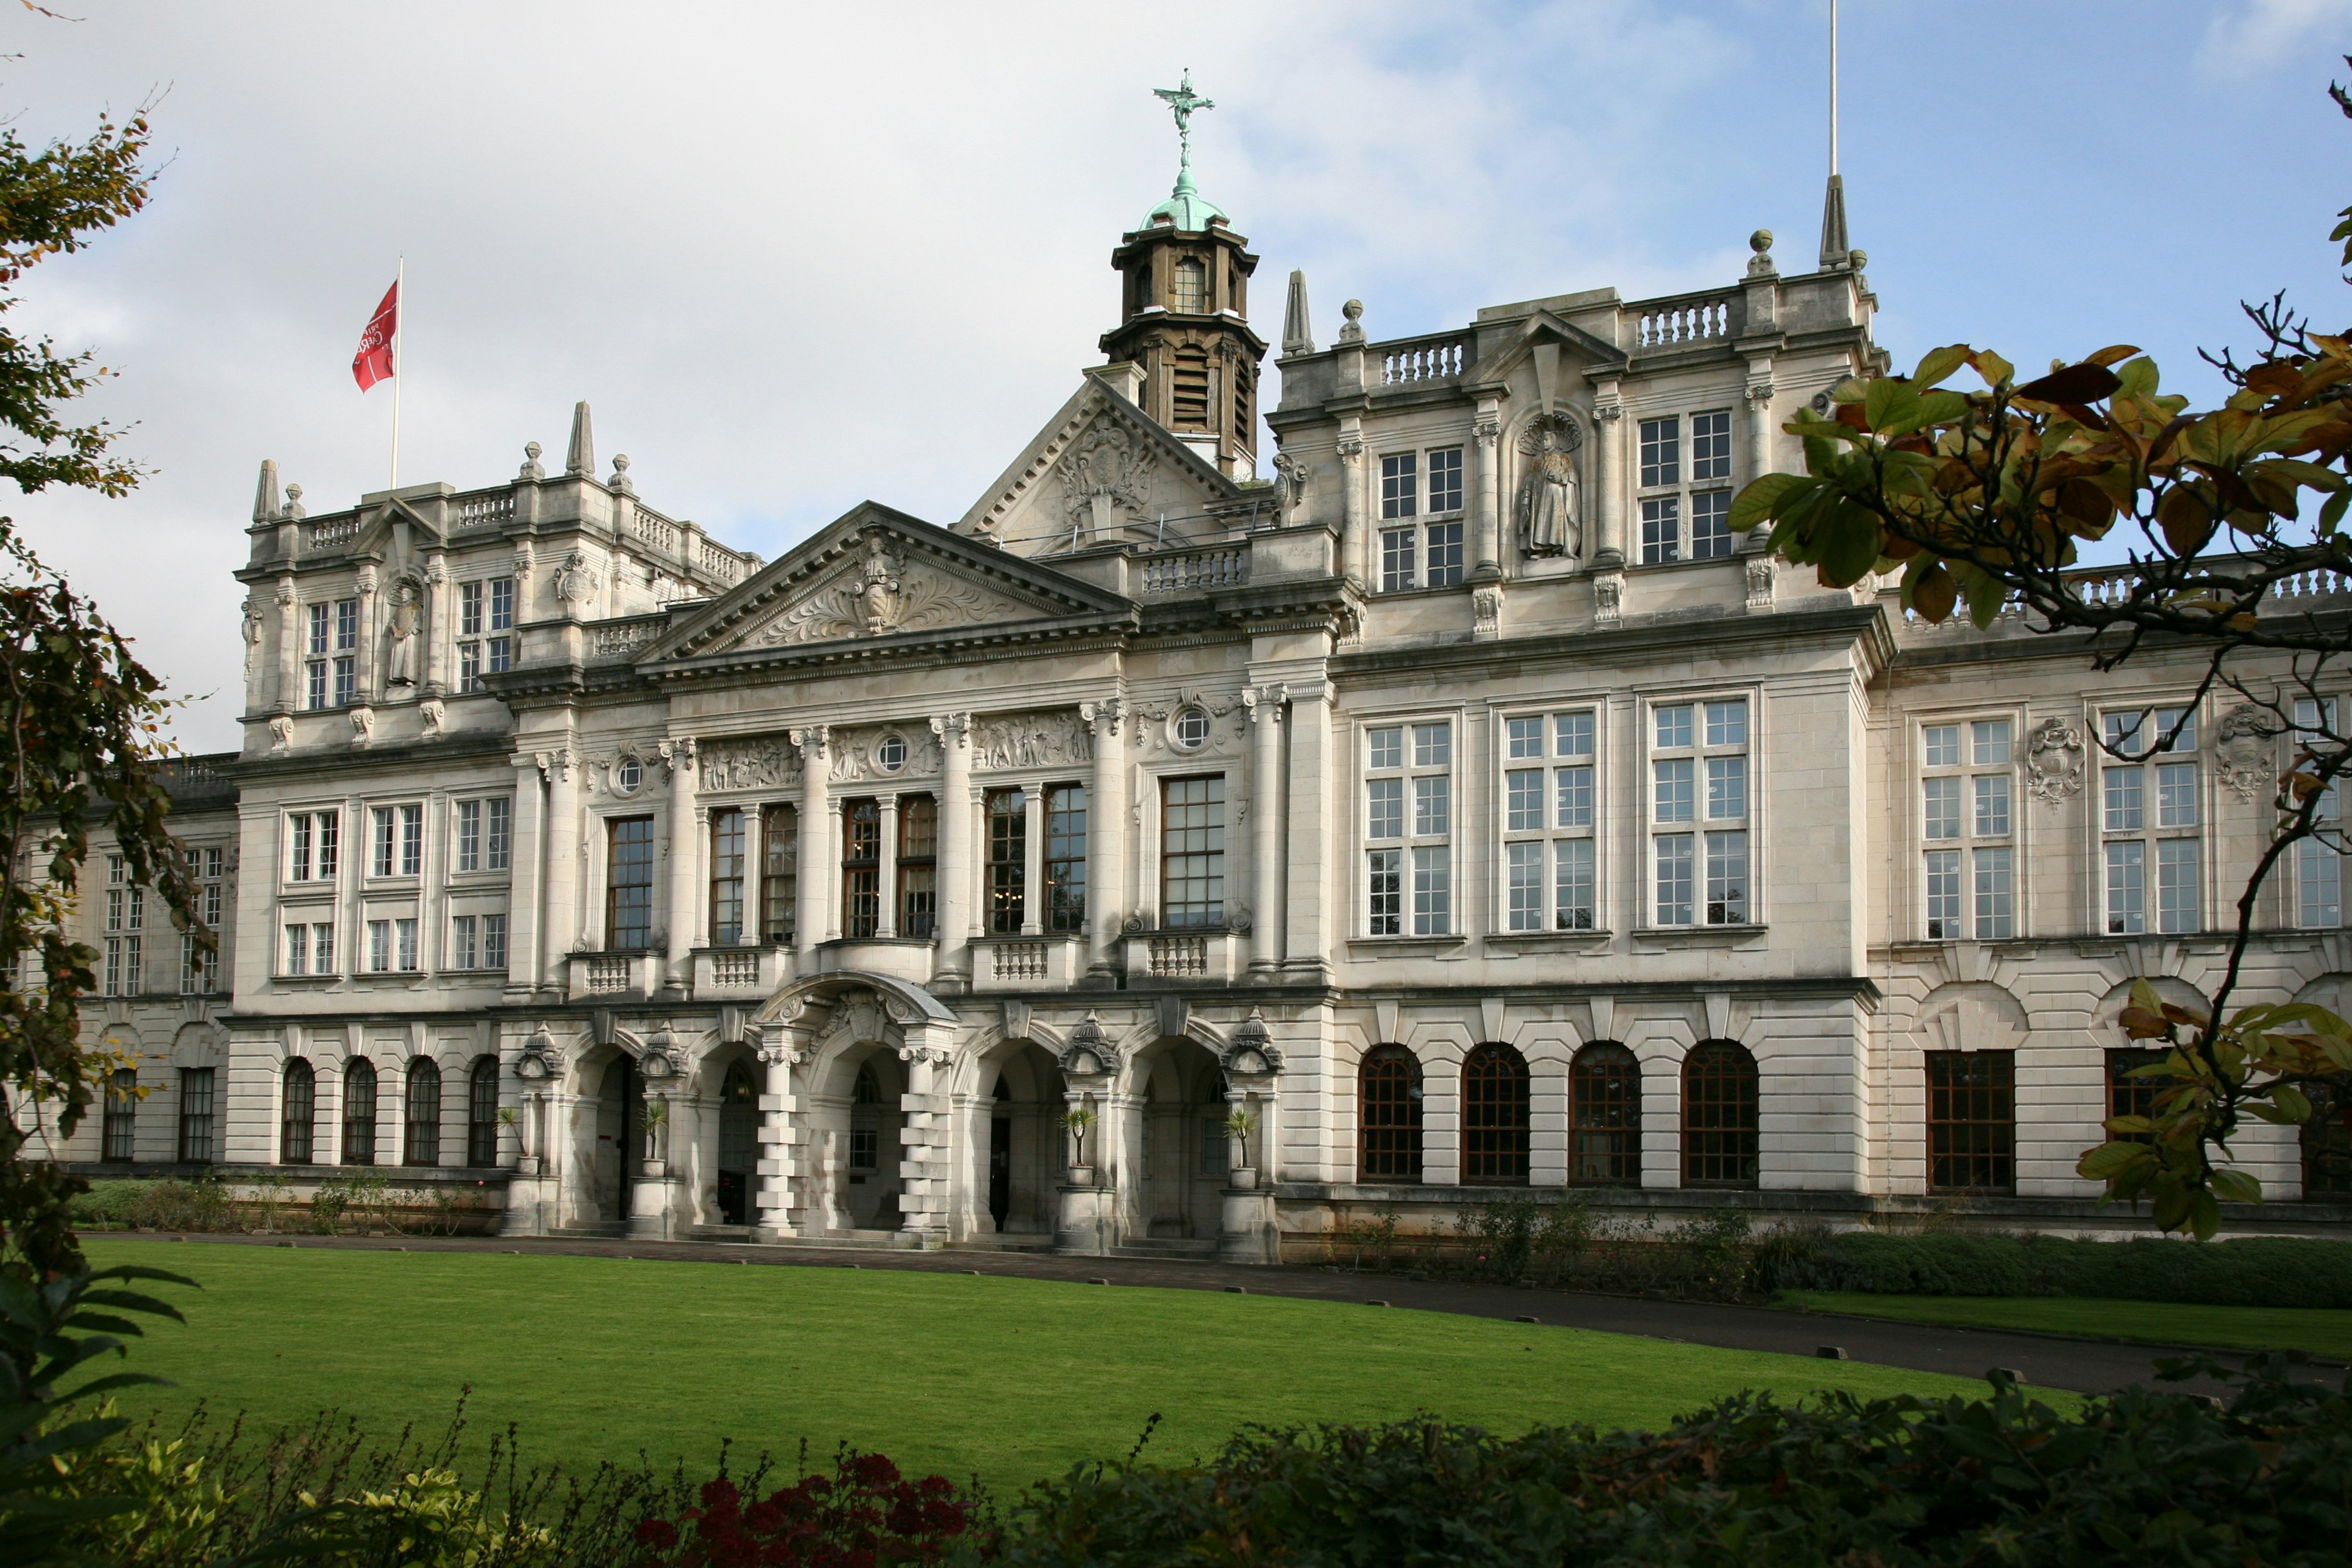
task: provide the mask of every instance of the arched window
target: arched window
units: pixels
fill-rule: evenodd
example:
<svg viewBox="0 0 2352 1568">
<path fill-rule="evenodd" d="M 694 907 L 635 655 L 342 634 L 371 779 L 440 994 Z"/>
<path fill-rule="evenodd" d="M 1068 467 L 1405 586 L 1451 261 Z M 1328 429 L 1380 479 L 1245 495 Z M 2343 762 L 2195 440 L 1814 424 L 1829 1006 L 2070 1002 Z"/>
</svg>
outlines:
<svg viewBox="0 0 2352 1568">
<path fill-rule="evenodd" d="M 131 1163 L 135 1157 L 135 1124 L 138 1099 L 136 1069 L 122 1067 L 111 1073 L 106 1092 L 102 1126 L 102 1160 L 111 1163 Z"/>
<path fill-rule="evenodd" d="M 1574 1058 L 1570 1070 L 1570 1183 L 1601 1185 L 1640 1184 L 1641 1089 L 1639 1066 L 1632 1052 L 1620 1044 L 1603 1041 L 1587 1045 Z"/>
<path fill-rule="evenodd" d="M 285 1063 L 282 1074 L 280 1163 L 289 1164 L 309 1164 L 314 1160 L 316 1082 L 313 1067 L 305 1058 L 294 1058 Z"/>
<path fill-rule="evenodd" d="M 376 1163 L 377 1073 L 370 1061 L 356 1058 L 346 1065 L 344 1085 L 342 1163 L 371 1166 Z"/>
<path fill-rule="evenodd" d="M 485 1056 L 476 1060 L 469 1077 L 467 1109 L 467 1164 L 479 1168 L 496 1167 L 499 1155 L 498 1115 L 499 1092 L 499 1067 L 496 1058 Z"/>
<path fill-rule="evenodd" d="M 1470 1184 L 1523 1184 L 1528 1180 L 1530 1115 L 1529 1069 L 1518 1051 L 1505 1044 L 1486 1044 L 1474 1050 L 1465 1063 L 1462 1080 L 1463 1183 Z"/>
<path fill-rule="evenodd" d="M 1359 1118 L 1360 1134 L 1359 1179 L 1419 1182 L 1423 1179 L 1423 1074 L 1415 1057 L 1401 1045 L 1382 1045 L 1365 1056 L 1360 1070 Z"/>
<path fill-rule="evenodd" d="M 436 1064 L 422 1057 L 412 1061 L 406 1076 L 405 1139 L 403 1163 L 412 1165 L 436 1165 L 439 1164 L 441 1075 Z"/>
<path fill-rule="evenodd" d="M 2306 1198 L 2325 1198 L 2340 1201 L 2352 1194 L 2352 1097 L 2341 1086 L 2315 1082 L 2303 1085 L 2313 1104 L 2313 1114 L 2301 1130 L 2304 1194 Z"/>
<path fill-rule="evenodd" d="M 1729 1040 L 1703 1041 L 1686 1057 L 1683 1070 L 1682 1147 L 1685 1186 L 1755 1186 L 1758 1181 L 1759 1119 L 1759 1072 L 1754 1058 L 1745 1047 Z"/>
</svg>

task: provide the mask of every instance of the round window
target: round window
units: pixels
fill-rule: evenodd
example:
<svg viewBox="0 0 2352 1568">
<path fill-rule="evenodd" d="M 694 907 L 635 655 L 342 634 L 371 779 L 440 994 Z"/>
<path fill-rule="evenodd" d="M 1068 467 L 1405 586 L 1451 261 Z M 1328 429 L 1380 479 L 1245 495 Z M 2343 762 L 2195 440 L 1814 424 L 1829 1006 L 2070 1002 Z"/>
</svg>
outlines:
<svg viewBox="0 0 2352 1568">
<path fill-rule="evenodd" d="M 624 794 L 635 793 L 641 785 L 643 781 L 643 771 L 641 763 L 634 758 L 626 758 L 620 763 L 614 773 L 614 786 L 617 792 Z"/>
<path fill-rule="evenodd" d="M 1210 717 L 1204 710 L 1196 707 L 1187 707 L 1177 713 L 1174 721 L 1174 742 L 1182 750 L 1196 750 L 1206 743 L 1210 733 Z"/>
<path fill-rule="evenodd" d="M 907 763 L 908 745 L 903 736 L 894 733 L 884 738 L 877 748 L 877 759 L 883 771 L 894 773 L 900 770 Z"/>
</svg>

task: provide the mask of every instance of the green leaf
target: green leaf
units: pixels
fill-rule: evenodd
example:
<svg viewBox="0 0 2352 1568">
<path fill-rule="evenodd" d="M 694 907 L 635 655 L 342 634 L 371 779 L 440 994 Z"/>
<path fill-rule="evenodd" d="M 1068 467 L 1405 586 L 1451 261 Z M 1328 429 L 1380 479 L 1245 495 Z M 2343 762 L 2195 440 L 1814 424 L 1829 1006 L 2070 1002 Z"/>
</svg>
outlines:
<svg viewBox="0 0 2352 1568">
<path fill-rule="evenodd" d="M 1843 500 L 1823 519 L 1817 531 L 1819 547 L 1811 553 L 1822 575 L 1834 586 L 1847 586 L 1868 575 L 1880 557 L 1883 535 L 1878 518 L 1858 505 Z"/>
<path fill-rule="evenodd" d="M 1918 398 L 1908 384 L 1898 378 L 1882 376 L 1868 383 L 1863 404 L 1865 419 L 1873 431 L 1886 434 L 1907 433 L 1907 428 L 1898 428 L 1904 417 L 1916 409 Z"/>
<path fill-rule="evenodd" d="M 1921 360 L 1910 378 L 1916 388 L 1922 392 L 1933 387 L 1969 363 L 1972 351 L 1965 344 L 1955 344 L 1929 351 Z"/>
<path fill-rule="evenodd" d="M 2108 1181 L 2136 1167 L 2153 1163 L 2154 1157 L 2148 1144 L 2116 1140 L 2084 1152 L 2078 1161 L 2077 1173 L 2089 1180 Z"/>
<path fill-rule="evenodd" d="M 2303 1090 L 2292 1084 L 2280 1084 L 2273 1089 L 2272 1097 L 2274 1104 L 2292 1121 L 2298 1124 L 2307 1121 L 2313 1113 L 2313 1102 Z"/>
<path fill-rule="evenodd" d="M 1922 426 L 1954 423 L 1967 417 L 1969 406 L 1966 395 L 1951 391 L 1937 391 L 1924 395 L 1920 399 L 1918 425 Z"/>
<path fill-rule="evenodd" d="M 1955 563 L 1953 567 L 1961 583 L 1961 592 L 1969 607 L 1971 619 L 1979 630 L 1988 629 L 1999 616 L 2006 602 L 2009 587 L 2003 581 L 1971 565 Z"/>
<path fill-rule="evenodd" d="M 1870 382 L 1859 377 L 1848 377 L 1839 383 L 1831 390 L 1830 396 L 1832 402 L 1840 404 L 1859 403 L 1864 401 Z"/>
<path fill-rule="evenodd" d="M 1819 487 L 1821 481 L 1813 477 L 1786 473 L 1769 473 L 1753 480 L 1736 496 L 1729 513 L 1729 527 L 1735 531 L 1747 532 L 1769 518 L 1777 517 L 1784 502 L 1793 496 Z"/>
<path fill-rule="evenodd" d="M 2013 379 L 2014 368 L 2005 358 L 1991 351 L 1977 351 L 1970 355 L 1969 361 L 1989 386 L 1997 387 Z"/>
<path fill-rule="evenodd" d="M 2190 1194 L 2189 1201 L 2189 1225 L 2198 1240 L 2209 1240 L 2218 1232 L 2221 1220 L 2219 1204 L 2210 1191 L 2199 1191 Z"/>
<path fill-rule="evenodd" d="M 2151 357 L 2142 355 L 2128 362 L 2116 373 L 2118 395 L 2147 397 L 2156 394 L 2159 384 L 2158 368 Z"/>
</svg>

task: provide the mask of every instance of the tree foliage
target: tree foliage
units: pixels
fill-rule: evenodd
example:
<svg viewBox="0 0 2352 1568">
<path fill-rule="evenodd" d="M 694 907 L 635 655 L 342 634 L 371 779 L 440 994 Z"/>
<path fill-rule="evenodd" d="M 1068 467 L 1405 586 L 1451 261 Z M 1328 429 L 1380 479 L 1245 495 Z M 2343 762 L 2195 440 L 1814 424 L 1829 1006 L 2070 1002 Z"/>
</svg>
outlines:
<svg viewBox="0 0 2352 1568">
<path fill-rule="evenodd" d="M 2079 1168 L 2116 1199 L 2149 1198 L 2160 1226 L 2212 1235 L 2224 1200 L 2259 1201 L 2260 1182 L 2230 1163 L 2230 1142 L 2248 1118 L 2296 1124 L 2313 1116 L 2312 1084 L 2352 1087 L 2352 1024 L 2314 1006 L 2228 1008 L 2251 941 L 2265 921 L 2264 885 L 2298 843 L 2347 848 L 2335 785 L 2352 766 L 2352 701 L 2343 695 L 2352 616 L 2281 604 L 2318 574 L 2352 574 L 2352 540 L 2342 528 L 2352 496 L 2352 334 L 2316 333 L 2279 298 L 2244 308 L 2263 339 L 2249 363 L 2207 356 L 2235 390 L 2219 407 L 2199 410 L 2163 388 L 2156 362 L 2130 345 L 2107 347 L 2021 383 L 2006 358 L 1961 343 L 1928 352 L 1909 374 L 1850 379 L 1832 391 L 1831 413 L 1802 412 L 1783 429 L 1802 439 L 1807 472 L 1760 476 L 1736 498 L 1729 521 L 1741 531 L 1769 523 L 1773 550 L 1835 588 L 1900 573 L 1903 606 L 1932 623 L 1963 611 L 1981 629 L 2010 610 L 2035 633 L 2084 637 L 2095 669 L 2109 672 L 2150 646 L 2198 650 L 2206 665 L 2197 695 L 2234 692 L 2273 736 L 2292 736 L 2293 761 L 2277 780 L 2272 836 L 2238 900 L 2233 937 L 2210 1014 L 2167 1005 L 2143 981 L 2121 1026 L 2133 1039 L 2170 1047 L 2167 1060 L 2141 1071 L 2158 1085 L 2154 1115 L 2110 1120 L 2111 1142 L 2085 1154 Z M 2084 546 L 2122 540 L 2128 561 L 2119 574 L 2081 572 Z M 2168 750 L 2179 737 L 2142 717 L 2141 736 L 2110 752 L 2122 758 Z M 2352 208 L 2334 233 L 2352 267 Z M 1982 391 L 1945 385 L 1972 369 Z"/>
<path fill-rule="evenodd" d="M 213 939 L 196 922 L 194 890 L 182 848 L 165 824 L 171 801 L 163 784 L 164 689 L 94 605 L 30 552 L 11 518 L 0 517 L 0 1272 L 35 1280 L 79 1268 L 67 1204 L 84 1184 L 42 1154 L 75 1131 L 117 1063 L 80 1041 L 79 1003 L 94 991 L 95 951 L 65 934 L 96 826 L 110 832 L 130 879 L 152 888 L 173 920 L 209 949 Z M 72 252 L 145 203 L 148 126 L 142 115 L 119 127 L 105 121 L 87 142 L 29 149 L 12 132 L 0 132 L 0 474 L 26 494 L 61 484 L 120 496 L 137 481 L 140 470 L 112 449 L 121 431 L 101 421 L 75 425 L 68 405 L 106 374 L 88 352 L 61 353 L 47 338 L 30 341 L 6 328 L 15 284 L 32 265 Z"/>
</svg>

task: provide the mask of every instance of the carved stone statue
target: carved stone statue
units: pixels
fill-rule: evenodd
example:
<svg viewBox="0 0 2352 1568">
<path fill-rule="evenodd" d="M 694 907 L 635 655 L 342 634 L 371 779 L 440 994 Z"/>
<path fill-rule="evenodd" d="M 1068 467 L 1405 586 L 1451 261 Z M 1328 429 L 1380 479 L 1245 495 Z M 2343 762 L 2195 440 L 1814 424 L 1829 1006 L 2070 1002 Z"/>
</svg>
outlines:
<svg viewBox="0 0 2352 1568">
<path fill-rule="evenodd" d="M 896 628 L 904 608 L 900 593 L 900 565 L 883 533 L 877 529 L 865 535 L 866 554 L 861 567 L 858 604 L 861 625 L 865 636 L 880 636 Z"/>
<path fill-rule="evenodd" d="M 416 668 L 422 611 L 415 584 L 403 579 L 396 584 L 388 626 L 390 644 L 386 682 L 391 687 L 414 687 L 417 679 Z"/>
<path fill-rule="evenodd" d="M 257 657 L 264 628 L 263 614 L 257 604 L 248 600 L 244 610 L 241 629 L 241 634 L 245 647 L 245 669 L 247 674 L 251 673 Z"/>
<path fill-rule="evenodd" d="M 1528 556 L 1582 555 L 1579 481 L 1574 453 L 1578 441 L 1574 426 L 1559 420 L 1536 423 L 1518 444 L 1526 461 L 1525 476 L 1518 489 L 1517 513 L 1520 549 Z"/>
</svg>

